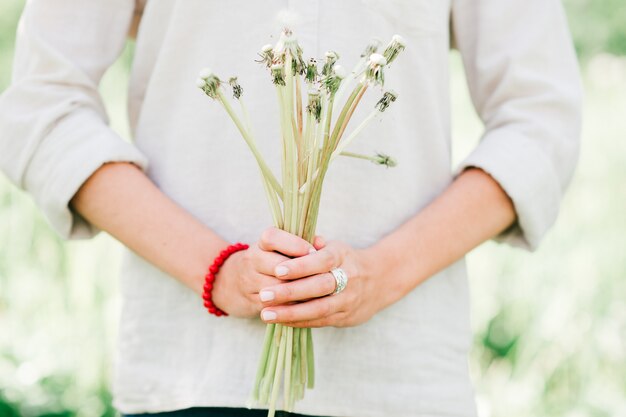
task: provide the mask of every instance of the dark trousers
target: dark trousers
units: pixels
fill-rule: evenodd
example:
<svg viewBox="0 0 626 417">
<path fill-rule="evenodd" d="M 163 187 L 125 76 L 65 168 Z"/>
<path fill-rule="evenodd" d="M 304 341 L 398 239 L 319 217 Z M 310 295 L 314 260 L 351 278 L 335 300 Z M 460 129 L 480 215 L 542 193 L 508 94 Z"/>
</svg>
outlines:
<svg viewBox="0 0 626 417">
<path fill-rule="evenodd" d="M 238 408 L 226 408 L 204 407 L 194 407 L 186 409 L 168 412 L 137 414 L 125 414 L 121 417 L 138 417 L 143 416 L 166 417 L 267 417 L 267 410 L 262 410 Z M 278 417 L 315 417 L 281 411 L 277 411 L 275 415 Z"/>
</svg>

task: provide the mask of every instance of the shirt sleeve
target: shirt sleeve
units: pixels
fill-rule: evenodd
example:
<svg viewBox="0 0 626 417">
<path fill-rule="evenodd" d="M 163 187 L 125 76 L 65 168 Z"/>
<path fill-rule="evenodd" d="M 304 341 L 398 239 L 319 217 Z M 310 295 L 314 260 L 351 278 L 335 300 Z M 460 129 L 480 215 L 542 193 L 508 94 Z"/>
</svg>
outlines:
<svg viewBox="0 0 626 417">
<path fill-rule="evenodd" d="M 454 172 L 456 176 L 469 167 L 480 168 L 492 176 L 501 186 L 512 200 L 517 214 L 517 223 L 495 239 L 533 251 L 557 217 L 560 201 L 571 178 L 578 158 L 580 137 L 582 89 L 576 58 L 563 9 L 560 0 L 452 0 L 452 32 L 454 43 L 461 53 L 472 101 L 485 126 L 485 132 L 479 144 Z"/>
<path fill-rule="evenodd" d="M 134 10 L 134 0 L 29 0 L 26 5 L 18 27 L 12 83 L 0 98 L 0 168 L 14 184 L 31 194 L 56 231 L 65 238 L 81 238 L 93 236 L 98 230 L 69 208 L 69 202 L 82 184 L 104 163 L 120 161 L 131 162 L 146 170 L 147 161 L 144 155 L 132 144 L 124 140 L 109 128 L 107 116 L 97 87 L 104 73 L 122 51 Z"/>
</svg>

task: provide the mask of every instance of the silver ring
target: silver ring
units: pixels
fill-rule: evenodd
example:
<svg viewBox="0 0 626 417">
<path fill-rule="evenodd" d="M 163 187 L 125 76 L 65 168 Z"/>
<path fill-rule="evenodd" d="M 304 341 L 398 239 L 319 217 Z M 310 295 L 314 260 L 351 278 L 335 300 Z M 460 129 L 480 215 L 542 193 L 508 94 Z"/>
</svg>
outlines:
<svg viewBox="0 0 626 417">
<path fill-rule="evenodd" d="M 335 268 L 330 271 L 335 279 L 336 283 L 336 287 L 334 291 L 329 295 L 334 295 L 338 294 L 343 291 L 346 287 L 348 282 L 348 277 L 346 273 L 343 269 L 339 268 Z"/>
</svg>

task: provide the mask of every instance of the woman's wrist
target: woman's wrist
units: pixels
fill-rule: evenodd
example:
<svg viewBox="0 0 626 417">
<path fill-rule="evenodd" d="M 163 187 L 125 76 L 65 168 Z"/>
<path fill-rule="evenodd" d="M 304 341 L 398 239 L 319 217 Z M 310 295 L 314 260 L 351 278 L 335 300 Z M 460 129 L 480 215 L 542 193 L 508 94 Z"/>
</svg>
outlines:
<svg viewBox="0 0 626 417">
<path fill-rule="evenodd" d="M 403 225 L 370 247 L 363 250 L 361 258 L 366 272 L 374 284 L 374 290 L 383 304 L 383 308 L 399 300 L 427 279 L 455 262 L 476 246 L 503 231 L 515 220 L 515 212 L 511 201 L 502 189 L 490 176 L 479 169 L 469 169 L 463 173 L 436 199 Z"/>
<path fill-rule="evenodd" d="M 398 258 L 394 252 L 387 249 L 381 241 L 379 243 L 364 249 L 358 250 L 359 256 L 361 260 L 362 269 L 360 273 L 370 286 L 370 292 L 375 296 L 374 307 L 376 311 L 380 311 L 404 297 L 410 290 L 409 286 L 402 277 L 401 268 L 397 267 L 402 260 Z"/>
<path fill-rule="evenodd" d="M 186 262 L 182 265 L 181 276 L 175 277 L 192 289 L 197 295 L 202 296 L 206 273 L 209 267 L 222 250 L 230 243 L 220 238 L 217 240 L 212 232 L 199 231 L 198 235 L 191 238 L 194 242 L 192 251 L 188 252 Z"/>
<path fill-rule="evenodd" d="M 249 245 L 240 242 L 229 245 L 221 251 L 208 268 L 204 279 L 204 283 L 202 297 L 204 301 L 204 305 L 208 312 L 217 316 L 228 315 L 224 310 L 220 308 L 214 303 L 213 296 L 213 291 L 217 275 L 226 261 L 235 253 L 248 249 Z"/>
</svg>

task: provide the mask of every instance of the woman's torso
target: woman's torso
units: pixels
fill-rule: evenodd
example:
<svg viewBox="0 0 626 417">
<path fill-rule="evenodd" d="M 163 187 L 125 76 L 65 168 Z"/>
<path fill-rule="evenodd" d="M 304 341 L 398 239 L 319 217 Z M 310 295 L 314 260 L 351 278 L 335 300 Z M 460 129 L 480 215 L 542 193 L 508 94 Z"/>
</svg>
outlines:
<svg viewBox="0 0 626 417">
<path fill-rule="evenodd" d="M 272 221 L 254 160 L 222 108 L 205 97 L 193 84 L 199 68 L 208 66 L 224 78 L 237 74 L 243 87 L 259 147 L 272 167 L 279 169 L 278 115 L 273 87 L 265 69 L 253 61 L 262 44 L 275 42 L 280 28 L 274 18 L 281 9 L 290 8 L 299 18 L 293 26 L 307 56 L 322 57 L 327 48 L 339 52 L 344 67 L 351 68 L 372 36 L 385 41 L 397 32 L 408 40 L 407 50 L 387 73 L 387 87 L 399 92 L 399 99 L 380 123 L 375 123 L 350 148 L 361 153 L 385 152 L 395 157 L 399 165 L 391 170 L 356 160 L 337 160 L 327 175 L 317 231 L 328 239 L 341 239 L 359 248 L 370 245 L 414 215 L 451 182 L 448 83 L 449 1 L 434 2 L 426 0 L 265 1 L 161 0 L 148 3 L 139 29 L 130 93 L 130 116 L 136 144 L 150 160 L 149 175 L 165 193 L 229 241 L 253 242 Z M 323 328 L 314 330 L 317 384 L 295 408 L 299 413 L 335 416 L 475 416 L 466 358 L 470 342 L 468 294 L 464 263 L 459 262 L 421 285 L 401 301 L 383 311 L 366 324 L 348 329 Z M 121 270 L 123 302 L 115 387 L 115 405 L 123 412 L 165 411 L 194 406 L 245 406 L 253 380 L 265 325 L 258 321 L 208 316 L 196 294 L 129 252 Z M 361 118 L 381 95 L 373 91 L 362 105 Z"/>
</svg>

